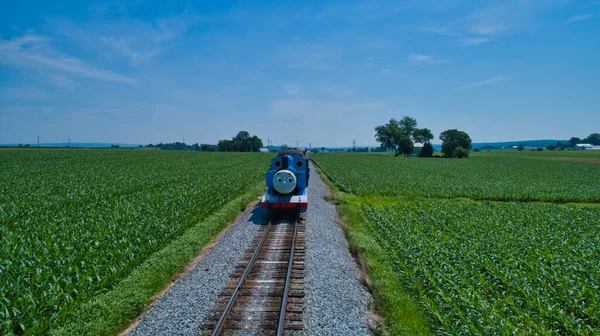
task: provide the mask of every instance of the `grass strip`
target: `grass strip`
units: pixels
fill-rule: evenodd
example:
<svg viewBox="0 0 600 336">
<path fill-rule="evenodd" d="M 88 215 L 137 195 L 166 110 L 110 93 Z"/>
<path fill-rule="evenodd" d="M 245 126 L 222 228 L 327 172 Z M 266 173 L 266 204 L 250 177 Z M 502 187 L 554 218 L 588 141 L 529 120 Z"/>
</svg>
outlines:
<svg viewBox="0 0 600 336">
<path fill-rule="evenodd" d="M 416 301 L 403 287 L 393 271 L 393 265 L 366 226 L 359 213 L 358 197 L 341 192 L 328 176 L 319 164 L 312 161 L 316 170 L 332 192 L 335 198 L 339 203 L 337 210 L 344 222 L 344 232 L 349 243 L 351 252 L 368 274 L 368 278 L 364 282 L 369 289 L 374 299 L 374 310 L 385 322 L 376 326 L 376 334 L 381 335 L 430 335 L 429 322 Z M 366 201 L 363 197 L 359 199 Z"/>
<path fill-rule="evenodd" d="M 187 230 L 163 249 L 155 253 L 109 291 L 91 299 L 82 305 L 67 318 L 67 322 L 51 330 L 49 335 L 110 335 L 117 334 L 129 326 L 152 301 L 154 295 L 161 291 L 164 287 L 170 283 L 175 275 L 186 267 L 189 263 L 201 250 L 207 244 L 243 210 L 265 190 L 262 182 L 245 194 L 235 199 L 206 219 Z"/>
</svg>

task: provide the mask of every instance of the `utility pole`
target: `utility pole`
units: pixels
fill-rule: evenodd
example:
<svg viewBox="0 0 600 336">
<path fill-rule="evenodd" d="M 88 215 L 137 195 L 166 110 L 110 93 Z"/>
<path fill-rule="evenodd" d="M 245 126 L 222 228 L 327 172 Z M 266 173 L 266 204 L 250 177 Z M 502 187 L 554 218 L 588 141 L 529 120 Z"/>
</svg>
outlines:
<svg viewBox="0 0 600 336">
<path fill-rule="evenodd" d="M 71 141 L 69 137 L 68 142 L 68 148 L 71 148 Z"/>
<path fill-rule="evenodd" d="M 354 138 L 353 141 L 353 152 L 356 152 L 356 142 Z"/>
<path fill-rule="evenodd" d="M 309 149 L 313 148 L 312 147 L 310 142 L 309 145 Z"/>
</svg>

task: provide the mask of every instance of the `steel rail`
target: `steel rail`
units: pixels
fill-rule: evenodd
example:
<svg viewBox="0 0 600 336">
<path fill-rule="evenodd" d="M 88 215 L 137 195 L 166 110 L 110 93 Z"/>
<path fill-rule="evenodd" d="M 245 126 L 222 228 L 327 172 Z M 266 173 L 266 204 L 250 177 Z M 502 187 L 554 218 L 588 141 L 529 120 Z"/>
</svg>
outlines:
<svg viewBox="0 0 600 336">
<path fill-rule="evenodd" d="M 219 320 L 216 325 L 214 330 L 211 336 L 216 336 L 220 334 L 225 324 L 229 312 L 233 306 L 239 292 L 239 291 L 243 284 L 247 275 L 252 267 L 255 259 L 262 247 L 263 243 L 268 235 L 269 231 L 272 226 L 274 219 L 269 221 L 269 223 L 259 243 L 246 267 L 244 272 L 241 277 L 238 283 Z"/>
<path fill-rule="evenodd" d="M 282 336 L 283 334 L 286 314 L 288 294 L 289 294 L 289 288 L 293 266 L 294 253 L 296 234 L 297 234 L 298 218 L 294 222 L 294 226 L 289 259 L 286 280 L 284 284 L 284 291 L 280 309 L 280 314 L 279 318 L 277 331 L 276 336 Z"/>
</svg>

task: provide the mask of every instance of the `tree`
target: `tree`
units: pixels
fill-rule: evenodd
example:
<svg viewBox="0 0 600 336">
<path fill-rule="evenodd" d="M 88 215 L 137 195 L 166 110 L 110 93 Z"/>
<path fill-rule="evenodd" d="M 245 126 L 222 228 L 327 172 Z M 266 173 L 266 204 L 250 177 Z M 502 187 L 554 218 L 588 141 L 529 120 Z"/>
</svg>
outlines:
<svg viewBox="0 0 600 336">
<path fill-rule="evenodd" d="M 375 138 L 380 144 L 380 148 L 384 150 L 393 150 L 396 155 L 403 154 L 407 155 L 412 153 L 414 148 L 414 144 L 413 140 L 417 142 L 430 145 L 430 142 L 434 137 L 430 130 L 426 128 L 420 129 L 416 128 L 417 124 L 417 120 L 409 116 L 405 116 L 399 121 L 393 118 L 386 124 L 375 127 Z M 424 151 L 425 156 L 432 156 L 434 147 L 430 146 Z"/>
<path fill-rule="evenodd" d="M 581 143 L 581 139 L 577 137 L 572 137 L 568 142 L 568 147 L 571 148 L 577 147 L 576 146 L 576 144 L 580 144 Z"/>
<path fill-rule="evenodd" d="M 398 142 L 398 146 L 397 153 L 396 155 L 403 154 L 406 156 L 413 153 L 414 147 L 414 145 L 411 139 L 406 137 L 401 137 Z"/>
<path fill-rule="evenodd" d="M 518 151 L 523 151 L 524 150 L 524 146 L 521 144 L 522 145 L 518 145 L 517 148 Z"/>
<path fill-rule="evenodd" d="M 433 155 L 433 146 L 429 143 L 425 143 L 422 148 L 418 155 L 420 157 L 432 157 Z"/>
<path fill-rule="evenodd" d="M 600 145 L 600 133 L 593 133 L 581 141 L 584 143 L 588 143 L 592 145 Z"/>
<path fill-rule="evenodd" d="M 556 148 L 556 146 L 552 144 L 551 144 L 547 146 L 546 149 L 552 151 L 554 151 Z"/>
<path fill-rule="evenodd" d="M 251 150 L 251 151 L 256 152 L 260 150 L 263 146 L 263 144 L 262 140 L 255 135 L 250 138 Z"/>
<path fill-rule="evenodd" d="M 217 146 L 216 145 L 206 144 L 201 144 L 200 147 L 201 147 L 201 151 L 213 152 L 217 150 Z"/>
<path fill-rule="evenodd" d="M 468 152 L 471 148 L 471 139 L 467 133 L 456 129 L 451 129 L 445 131 L 441 133 L 439 137 L 442 142 L 442 151 L 445 157 L 457 157 L 457 154 L 463 154 L 455 152 L 459 146 L 460 147 Z"/>
<path fill-rule="evenodd" d="M 219 151 L 236 152 L 258 152 L 263 146 L 262 140 L 256 136 L 252 136 L 246 131 L 240 131 L 237 135 L 230 140 L 225 139 L 219 141 L 217 147 Z"/>
<path fill-rule="evenodd" d="M 401 133 L 400 125 L 398 121 L 392 118 L 387 124 L 375 127 L 376 134 L 375 135 L 376 141 L 380 143 L 381 148 L 385 150 L 393 150 L 396 154 L 398 153 L 397 146 L 398 142 L 401 137 L 402 131 Z"/>
<path fill-rule="evenodd" d="M 220 140 L 217 145 L 218 151 L 222 152 L 226 152 L 231 151 L 232 146 L 232 142 L 231 140 L 223 139 L 224 140 Z"/>
<path fill-rule="evenodd" d="M 454 152 L 454 156 L 457 158 L 466 158 L 468 157 L 470 153 L 469 150 L 460 146 L 458 146 L 455 150 Z"/>
<path fill-rule="evenodd" d="M 419 143 L 428 144 L 434 137 L 432 133 L 429 129 L 425 128 L 419 129 L 420 128 L 415 128 L 412 135 L 415 142 Z"/>
<path fill-rule="evenodd" d="M 417 123 L 416 119 L 413 118 L 408 116 L 405 116 L 400 120 L 399 125 L 402 136 L 410 139 L 413 135 L 414 130 L 416 129 Z"/>
</svg>

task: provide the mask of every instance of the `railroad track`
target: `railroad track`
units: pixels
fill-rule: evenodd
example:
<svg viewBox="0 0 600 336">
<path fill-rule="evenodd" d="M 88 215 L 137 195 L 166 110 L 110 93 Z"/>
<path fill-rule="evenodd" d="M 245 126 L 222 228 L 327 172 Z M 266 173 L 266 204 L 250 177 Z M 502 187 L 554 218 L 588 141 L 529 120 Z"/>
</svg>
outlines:
<svg viewBox="0 0 600 336">
<path fill-rule="evenodd" d="M 261 334 L 283 335 L 303 328 L 305 235 L 304 221 L 295 212 L 273 214 L 267 225 L 261 227 L 250 248 L 246 252 L 242 262 L 236 266 L 230 280 L 220 294 L 214 306 L 201 327 L 201 335 L 234 335 L 240 333 L 246 334 L 250 331 Z"/>
</svg>

